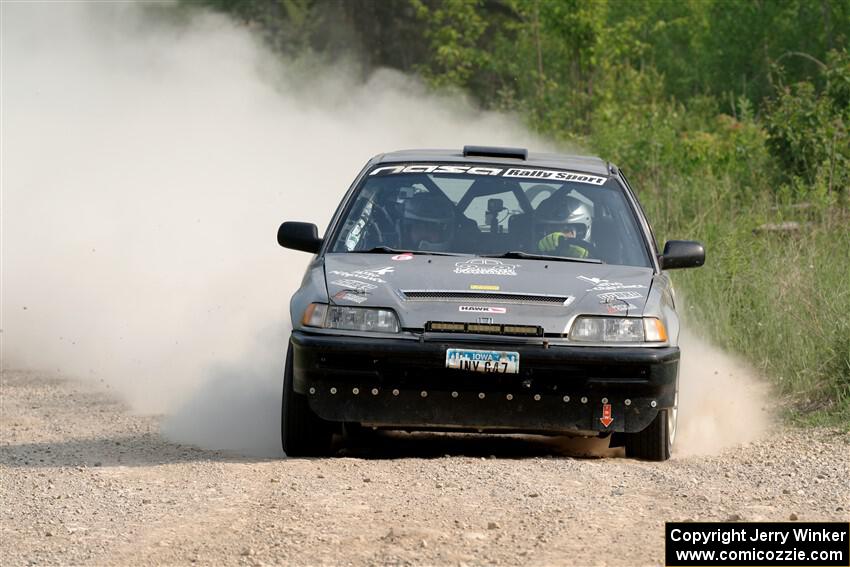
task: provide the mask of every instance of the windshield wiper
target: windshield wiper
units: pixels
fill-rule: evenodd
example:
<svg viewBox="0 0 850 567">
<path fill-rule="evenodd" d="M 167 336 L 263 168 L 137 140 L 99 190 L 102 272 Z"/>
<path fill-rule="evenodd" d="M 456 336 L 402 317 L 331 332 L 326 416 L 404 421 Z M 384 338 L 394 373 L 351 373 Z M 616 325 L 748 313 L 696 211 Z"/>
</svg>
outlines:
<svg viewBox="0 0 850 567">
<path fill-rule="evenodd" d="M 527 259 L 561 261 L 599 264 L 603 263 L 601 260 L 593 258 L 579 258 L 556 256 L 536 254 L 527 253 L 522 251 L 509 251 L 502 254 L 492 255 L 482 255 L 482 257 L 493 258 L 504 258 Z"/>
<path fill-rule="evenodd" d="M 386 254 L 400 254 L 423 255 L 455 256 L 467 256 L 467 254 L 421 250 L 411 250 L 397 249 L 385 246 L 378 246 L 371 249 L 363 250 L 353 250 L 348 252 L 353 253 L 363 253 Z"/>
</svg>

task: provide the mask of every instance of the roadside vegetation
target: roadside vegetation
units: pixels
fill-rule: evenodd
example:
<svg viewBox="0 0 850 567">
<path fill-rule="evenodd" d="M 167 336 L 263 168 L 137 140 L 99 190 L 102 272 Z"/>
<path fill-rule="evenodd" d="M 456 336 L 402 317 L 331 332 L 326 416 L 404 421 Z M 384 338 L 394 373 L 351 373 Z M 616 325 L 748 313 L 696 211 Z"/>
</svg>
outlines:
<svg viewBox="0 0 850 567">
<path fill-rule="evenodd" d="M 729 1 L 515 0 L 280 0 L 273 2 L 206 0 L 206 4 L 250 24 L 276 49 L 290 57 L 310 57 L 328 61 L 356 54 L 363 73 L 381 65 L 420 75 L 434 89 L 456 90 L 473 97 L 482 107 L 519 114 L 531 129 L 564 145 L 586 148 L 619 164 L 639 192 L 660 242 L 670 238 L 692 238 L 704 241 L 709 255 L 704 269 L 674 274 L 675 282 L 688 301 L 688 316 L 693 326 L 724 347 L 743 356 L 772 380 L 791 417 L 804 422 L 850 423 L 850 56 L 850 2 L 822 0 Z"/>
</svg>

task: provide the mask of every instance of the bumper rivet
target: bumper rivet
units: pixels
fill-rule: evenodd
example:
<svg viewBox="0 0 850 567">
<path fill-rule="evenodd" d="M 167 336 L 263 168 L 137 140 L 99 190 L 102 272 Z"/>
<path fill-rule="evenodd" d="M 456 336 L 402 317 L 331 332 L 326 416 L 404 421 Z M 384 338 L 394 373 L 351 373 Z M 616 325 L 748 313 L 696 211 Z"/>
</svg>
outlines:
<svg viewBox="0 0 850 567">
<path fill-rule="evenodd" d="M 316 390 L 315 387 L 311 387 L 309 390 L 310 395 L 311 394 L 315 394 Z"/>
<path fill-rule="evenodd" d="M 452 398 L 456 398 L 460 395 L 459 394 L 457 391 L 453 391 L 451 394 Z"/>
<path fill-rule="evenodd" d="M 608 398 L 604 397 L 601 399 L 601 403 L 603 404 L 607 404 L 608 402 Z"/>
<path fill-rule="evenodd" d="M 422 398 L 426 398 L 428 395 L 427 391 L 421 391 L 420 395 Z"/>
<path fill-rule="evenodd" d="M 378 395 L 379 391 L 377 388 L 373 388 L 371 391 L 372 395 L 374 396 Z"/>
<path fill-rule="evenodd" d="M 485 393 L 482 392 L 478 394 L 479 399 L 484 399 L 485 397 Z"/>
<path fill-rule="evenodd" d="M 570 396 L 566 395 L 562 398 L 565 403 L 568 403 L 570 400 Z"/>
<path fill-rule="evenodd" d="M 581 403 L 584 404 L 588 403 L 587 402 L 587 397 L 582 397 L 581 399 Z"/>
<path fill-rule="evenodd" d="M 331 389 L 330 387 L 330 392 L 333 396 L 334 395 L 337 393 L 337 389 L 336 387 L 332 387 Z"/>
<path fill-rule="evenodd" d="M 513 395 L 509 393 L 509 394 L 506 395 L 506 399 L 509 401 L 511 401 L 513 399 Z"/>
<path fill-rule="evenodd" d="M 355 395 L 358 395 L 359 393 L 359 388 L 356 387 L 352 389 L 352 393 Z"/>
<path fill-rule="evenodd" d="M 657 402 L 654 400 L 653 399 L 650 403 L 651 407 L 653 408 L 657 407 Z"/>
<path fill-rule="evenodd" d="M 626 399 L 625 398 L 624 403 L 626 406 L 630 406 L 631 405 L 631 401 L 630 399 Z"/>
<path fill-rule="evenodd" d="M 540 394 L 535 394 L 533 398 L 534 398 L 535 401 L 539 401 L 541 398 Z"/>
<path fill-rule="evenodd" d="M 398 389 L 393 389 L 392 392 L 393 396 L 398 396 L 400 392 L 399 391 Z"/>
</svg>

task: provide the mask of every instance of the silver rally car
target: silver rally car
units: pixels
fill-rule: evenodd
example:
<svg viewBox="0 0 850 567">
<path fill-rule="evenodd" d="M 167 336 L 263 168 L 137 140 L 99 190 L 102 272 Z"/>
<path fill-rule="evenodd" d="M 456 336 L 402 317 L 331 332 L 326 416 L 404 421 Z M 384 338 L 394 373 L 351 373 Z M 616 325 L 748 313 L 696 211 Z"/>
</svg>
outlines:
<svg viewBox="0 0 850 567">
<path fill-rule="evenodd" d="M 670 457 L 676 429 L 679 357 L 679 324 L 671 281 L 664 270 L 702 266 L 705 256 L 703 246 L 694 241 L 669 241 L 659 254 L 651 229 L 625 177 L 617 167 L 598 158 L 529 153 L 523 149 L 466 146 L 463 150 L 411 150 L 378 155 L 367 163 L 341 201 L 323 239 L 314 224 L 285 221 L 278 230 L 279 245 L 315 254 L 290 305 L 293 329 L 286 358 L 282 418 L 282 447 L 289 456 L 329 454 L 335 434 L 365 428 L 561 434 L 612 437 L 612 445 L 624 445 L 628 456 L 660 461 Z"/>
</svg>

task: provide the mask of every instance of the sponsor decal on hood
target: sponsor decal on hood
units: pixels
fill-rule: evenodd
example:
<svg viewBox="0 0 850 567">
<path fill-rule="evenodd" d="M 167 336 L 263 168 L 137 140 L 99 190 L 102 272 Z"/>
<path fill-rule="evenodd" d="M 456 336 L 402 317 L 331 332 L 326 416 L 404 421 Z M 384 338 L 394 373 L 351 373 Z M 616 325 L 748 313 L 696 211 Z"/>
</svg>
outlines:
<svg viewBox="0 0 850 567">
<path fill-rule="evenodd" d="M 334 295 L 334 300 L 339 301 L 348 301 L 359 304 L 367 301 L 368 297 L 364 292 L 353 290 L 342 290 Z"/>
<path fill-rule="evenodd" d="M 578 279 L 594 285 L 595 286 L 586 291 L 611 291 L 625 289 L 639 289 L 646 288 L 646 286 L 641 284 L 627 284 L 600 278 L 581 276 L 577 276 Z"/>
<path fill-rule="evenodd" d="M 470 290 L 479 291 L 500 291 L 500 285 L 476 284 L 471 284 L 469 287 Z"/>
<path fill-rule="evenodd" d="M 623 301 L 624 302 L 614 303 L 604 302 L 608 314 L 616 314 L 624 312 L 628 313 L 630 311 L 634 309 L 639 309 L 636 305 Z"/>
<path fill-rule="evenodd" d="M 517 275 L 516 269 L 519 265 L 505 263 L 499 260 L 484 258 L 475 258 L 455 263 L 454 273 L 458 274 L 473 275 L 514 276 Z"/>
<path fill-rule="evenodd" d="M 598 294 L 597 297 L 604 301 L 607 300 L 625 300 L 634 299 L 642 297 L 642 294 L 632 291 L 613 291 L 615 292 L 610 292 Z"/>
<path fill-rule="evenodd" d="M 462 305 L 457 309 L 461 312 L 472 313 L 504 314 L 507 312 L 507 309 L 503 307 L 477 306 Z"/>
<path fill-rule="evenodd" d="M 345 270 L 330 270 L 329 273 L 336 276 L 342 276 L 346 278 L 353 278 L 378 283 L 386 283 L 388 282 L 380 277 L 388 274 L 394 272 L 394 267 L 386 267 L 377 269 L 365 270 L 343 271 Z"/>
<path fill-rule="evenodd" d="M 350 279 L 341 279 L 329 282 L 333 285 L 336 285 L 347 289 L 362 292 L 377 289 L 377 285 L 371 283 Z"/>
</svg>

